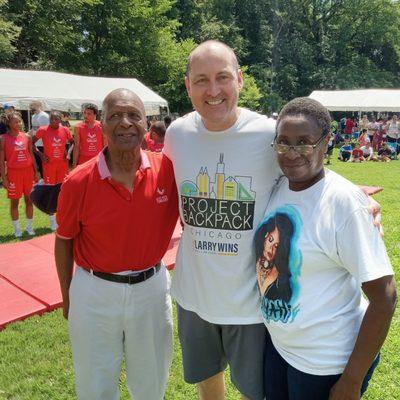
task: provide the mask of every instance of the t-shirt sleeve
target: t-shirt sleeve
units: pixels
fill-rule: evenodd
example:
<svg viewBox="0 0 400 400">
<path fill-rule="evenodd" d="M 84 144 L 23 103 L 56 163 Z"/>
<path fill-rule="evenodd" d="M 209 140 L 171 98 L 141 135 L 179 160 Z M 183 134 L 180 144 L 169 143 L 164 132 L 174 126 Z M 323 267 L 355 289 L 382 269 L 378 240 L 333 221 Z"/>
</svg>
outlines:
<svg viewBox="0 0 400 400">
<path fill-rule="evenodd" d="M 62 185 L 58 200 L 56 218 L 58 226 L 56 234 L 59 237 L 63 239 L 72 239 L 78 235 L 81 231 L 80 216 L 82 193 L 82 186 L 84 183 L 80 184 L 69 179 L 67 179 Z"/>
<path fill-rule="evenodd" d="M 383 241 L 378 230 L 373 224 L 373 218 L 366 207 L 360 207 L 352 213 L 344 224 L 337 232 L 337 245 L 338 253 L 343 265 L 355 278 L 359 284 L 377 279 L 384 276 L 393 275 L 393 270 Z"/>
<path fill-rule="evenodd" d="M 36 131 L 35 135 L 37 139 L 42 139 L 43 137 L 44 129 L 42 128 L 40 128 Z"/>
<path fill-rule="evenodd" d="M 44 114 L 39 116 L 38 121 L 40 126 L 48 125 L 49 123 L 49 116 L 46 114 Z"/>
<path fill-rule="evenodd" d="M 165 156 L 170 160 L 171 160 L 171 132 L 170 128 L 168 128 L 165 135 L 164 142 L 164 146 L 162 151 Z"/>
</svg>

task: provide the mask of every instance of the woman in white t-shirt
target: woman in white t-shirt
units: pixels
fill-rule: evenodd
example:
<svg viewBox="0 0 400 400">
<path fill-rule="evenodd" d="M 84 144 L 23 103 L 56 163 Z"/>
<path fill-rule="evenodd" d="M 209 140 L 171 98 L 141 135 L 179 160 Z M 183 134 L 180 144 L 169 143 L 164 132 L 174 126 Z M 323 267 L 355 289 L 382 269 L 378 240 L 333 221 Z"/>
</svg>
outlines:
<svg viewBox="0 0 400 400">
<path fill-rule="evenodd" d="M 273 145 L 278 157 L 278 162 L 285 176 L 278 183 L 270 199 L 264 220 L 259 226 L 255 239 L 258 279 L 262 296 L 261 311 L 272 340 L 267 344 L 265 370 L 266 394 L 267 400 L 351 400 L 360 399 L 379 360 L 379 351 L 386 337 L 396 302 L 396 292 L 392 269 L 382 240 L 377 229 L 373 225 L 366 196 L 352 183 L 323 167 L 324 154 L 329 138 L 330 115 L 324 106 L 310 98 L 299 98 L 288 103 L 280 113 L 276 127 L 277 132 Z M 281 284 L 277 256 L 281 247 L 285 247 L 287 263 L 286 279 L 282 281 L 284 287 L 289 280 L 289 288 L 279 292 Z M 274 284 L 275 296 L 268 296 L 269 291 L 263 284 L 268 276 L 260 265 L 273 265 L 278 271 Z M 267 227 L 272 221 L 284 218 L 291 222 L 284 227 Z M 362 292 L 369 298 L 369 303 L 364 299 Z M 284 236 L 291 238 L 284 244 Z"/>
</svg>

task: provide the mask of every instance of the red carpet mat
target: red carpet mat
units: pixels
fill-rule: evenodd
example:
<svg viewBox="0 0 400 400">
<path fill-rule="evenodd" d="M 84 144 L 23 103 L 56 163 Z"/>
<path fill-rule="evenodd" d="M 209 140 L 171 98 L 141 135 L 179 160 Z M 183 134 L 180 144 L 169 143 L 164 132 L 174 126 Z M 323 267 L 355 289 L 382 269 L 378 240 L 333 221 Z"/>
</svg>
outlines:
<svg viewBox="0 0 400 400">
<path fill-rule="evenodd" d="M 62 305 L 61 296 L 54 259 L 54 233 L 22 242 L 0 245 L 0 330 L 11 322 L 23 319 L 34 314 L 41 314 L 46 311 L 50 311 Z M 176 253 L 181 233 L 181 227 L 178 223 L 163 261 L 170 270 L 174 267 Z"/>
</svg>

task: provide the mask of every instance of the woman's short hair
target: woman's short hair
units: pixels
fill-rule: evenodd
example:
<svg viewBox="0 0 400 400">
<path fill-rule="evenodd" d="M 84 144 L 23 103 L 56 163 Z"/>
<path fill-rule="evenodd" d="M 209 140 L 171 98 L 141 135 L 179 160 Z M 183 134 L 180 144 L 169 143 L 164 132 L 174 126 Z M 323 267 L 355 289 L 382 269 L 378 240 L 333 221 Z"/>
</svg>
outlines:
<svg viewBox="0 0 400 400">
<path fill-rule="evenodd" d="M 298 116 L 302 115 L 312 119 L 321 130 L 324 135 L 328 134 L 330 130 L 331 118 L 329 111 L 322 104 L 315 100 L 307 97 L 300 97 L 292 100 L 285 105 L 282 109 L 278 117 L 276 125 L 276 130 L 278 130 L 279 124 L 285 117 L 290 116 Z"/>
</svg>

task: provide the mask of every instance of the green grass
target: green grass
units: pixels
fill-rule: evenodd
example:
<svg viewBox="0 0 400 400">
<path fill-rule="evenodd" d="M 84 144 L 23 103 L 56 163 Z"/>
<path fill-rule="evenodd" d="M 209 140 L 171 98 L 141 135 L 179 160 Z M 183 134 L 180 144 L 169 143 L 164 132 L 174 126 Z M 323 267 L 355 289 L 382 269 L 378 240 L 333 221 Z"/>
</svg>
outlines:
<svg viewBox="0 0 400 400">
<path fill-rule="evenodd" d="M 22 322 L 12 324 L 0 333 L 0 400 L 48 400 L 75 399 L 71 353 L 67 333 L 66 321 L 62 318 L 60 310 L 40 316 L 32 317 Z M 366 163 L 360 164 L 340 163 L 333 158 L 331 168 L 356 183 L 385 187 L 384 191 L 375 196 L 383 208 L 383 222 L 385 229 L 385 241 L 395 272 L 400 273 L 400 161 L 388 163 Z M 382 351 L 382 360 L 375 373 L 364 400 L 385 400 L 400 399 L 400 387 L 398 383 L 400 372 L 400 315 L 397 309 L 389 334 Z M 170 373 L 170 378 L 165 399 L 170 400 L 189 400 L 197 398 L 194 386 L 184 383 L 182 376 L 182 365 L 179 342 L 177 337 L 175 323 L 175 345 L 173 363 Z M 0 242 L 14 242 L 5 191 L 0 189 Z M 39 234 L 50 232 L 47 217 L 35 209 L 34 227 Z M 240 397 L 232 385 L 227 384 L 227 400 L 238 400 Z M 130 399 L 124 384 L 124 373 L 121 375 L 121 400 Z"/>
</svg>

